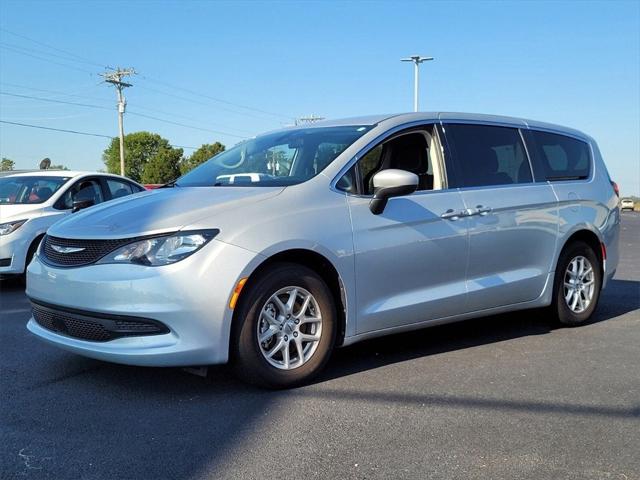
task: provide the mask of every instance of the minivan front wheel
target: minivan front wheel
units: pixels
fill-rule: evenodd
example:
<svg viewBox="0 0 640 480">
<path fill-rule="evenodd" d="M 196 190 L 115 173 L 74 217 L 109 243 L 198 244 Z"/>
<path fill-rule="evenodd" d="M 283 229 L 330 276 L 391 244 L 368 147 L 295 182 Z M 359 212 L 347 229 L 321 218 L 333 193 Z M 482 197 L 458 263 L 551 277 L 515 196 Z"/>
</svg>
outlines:
<svg viewBox="0 0 640 480">
<path fill-rule="evenodd" d="M 236 314 L 232 348 L 232 362 L 238 375 L 248 382 L 272 388 L 281 388 L 294 386 L 309 380 L 322 369 L 329 357 L 335 341 L 336 309 L 331 292 L 320 276 L 311 269 L 297 264 L 279 263 L 269 267 L 250 282 L 243 293 Z"/>
<path fill-rule="evenodd" d="M 563 324 L 573 326 L 583 324 L 589 319 L 596 308 L 600 293 L 602 282 L 602 272 L 597 256 L 591 247 L 583 242 L 575 242 L 567 247 L 561 254 L 556 271 L 554 292 L 552 306 L 559 321 Z"/>
</svg>

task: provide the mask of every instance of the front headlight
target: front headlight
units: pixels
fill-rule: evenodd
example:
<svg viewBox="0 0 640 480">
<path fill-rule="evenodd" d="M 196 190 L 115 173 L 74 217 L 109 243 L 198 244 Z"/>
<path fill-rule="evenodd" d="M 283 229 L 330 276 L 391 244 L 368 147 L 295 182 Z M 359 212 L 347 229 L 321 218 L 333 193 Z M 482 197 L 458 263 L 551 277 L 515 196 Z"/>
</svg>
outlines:
<svg viewBox="0 0 640 480">
<path fill-rule="evenodd" d="M 0 224 L 0 235 L 7 235 L 11 233 L 16 230 L 26 222 L 28 220 L 24 219 L 26 220 L 21 220 L 4 223 Z"/>
<path fill-rule="evenodd" d="M 164 236 L 153 237 L 133 242 L 117 249 L 101 259 L 98 264 L 127 263 L 148 266 L 160 266 L 175 263 L 195 253 L 218 234 L 218 229 L 187 232 L 181 232 Z"/>
</svg>

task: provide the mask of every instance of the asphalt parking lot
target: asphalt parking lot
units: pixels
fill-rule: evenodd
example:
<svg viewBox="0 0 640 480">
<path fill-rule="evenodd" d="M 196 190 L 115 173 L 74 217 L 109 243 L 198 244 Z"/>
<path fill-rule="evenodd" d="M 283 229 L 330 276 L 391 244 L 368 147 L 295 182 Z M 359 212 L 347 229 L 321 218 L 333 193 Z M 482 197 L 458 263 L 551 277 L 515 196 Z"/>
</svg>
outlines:
<svg viewBox="0 0 640 480">
<path fill-rule="evenodd" d="M 28 303 L 19 282 L 0 282 L 0 478 L 102 479 L 299 478 L 443 478 L 493 479 L 500 478 L 640 479 L 640 213 L 623 213 L 622 259 L 615 279 L 604 292 L 592 323 L 575 329 L 557 328 L 539 311 L 496 316 L 371 341 L 337 351 L 322 377 L 310 386 L 288 391 L 263 391 L 238 383 L 223 366 L 214 368 L 206 380 L 178 369 L 154 369 L 113 365 L 76 356 L 40 342 L 24 328 L 29 315 Z"/>
</svg>

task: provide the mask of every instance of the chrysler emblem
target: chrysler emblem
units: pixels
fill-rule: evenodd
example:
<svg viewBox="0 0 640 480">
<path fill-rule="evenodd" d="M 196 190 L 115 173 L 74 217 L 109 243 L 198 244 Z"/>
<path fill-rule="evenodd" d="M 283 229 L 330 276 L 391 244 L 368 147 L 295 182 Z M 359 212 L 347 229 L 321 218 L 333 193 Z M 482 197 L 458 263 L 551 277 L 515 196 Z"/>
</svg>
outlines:
<svg viewBox="0 0 640 480">
<path fill-rule="evenodd" d="M 67 254 L 70 253 L 74 253 L 79 252 L 85 250 L 85 248 L 81 247 L 68 247 L 56 245 L 51 245 L 52 249 L 59 253 Z"/>
</svg>

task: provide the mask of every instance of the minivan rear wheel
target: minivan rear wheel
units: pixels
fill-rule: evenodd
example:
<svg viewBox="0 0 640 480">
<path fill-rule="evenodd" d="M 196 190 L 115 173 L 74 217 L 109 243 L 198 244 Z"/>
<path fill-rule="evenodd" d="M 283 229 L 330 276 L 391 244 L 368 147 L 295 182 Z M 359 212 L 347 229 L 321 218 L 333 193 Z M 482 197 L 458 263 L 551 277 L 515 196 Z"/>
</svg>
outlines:
<svg viewBox="0 0 640 480">
<path fill-rule="evenodd" d="M 317 273 L 305 266 L 288 263 L 279 263 L 270 266 L 251 280 L 243 292 L 236 312 L 231 352 L 231 360 L 238 376 L 247 382 L 270 388 L 283 388 L 295 386 L 308 381 L 324 367 L 332 351 L 336 335 L 336 316 L 335 303 L 327 285 Z"/>
<path fill-rule="evenodd" d="M 555 276 L 554 291 L 551 308 L 560 323 L 570 326 L 577 326 L 586 322 L 594 312 L 598 302 L 602 283 L 602 271 L 599 260 L 596 254 L 588 244 L 578 241 L 566 247 L 561 254 L 558 263 Z"/>
</svg>

